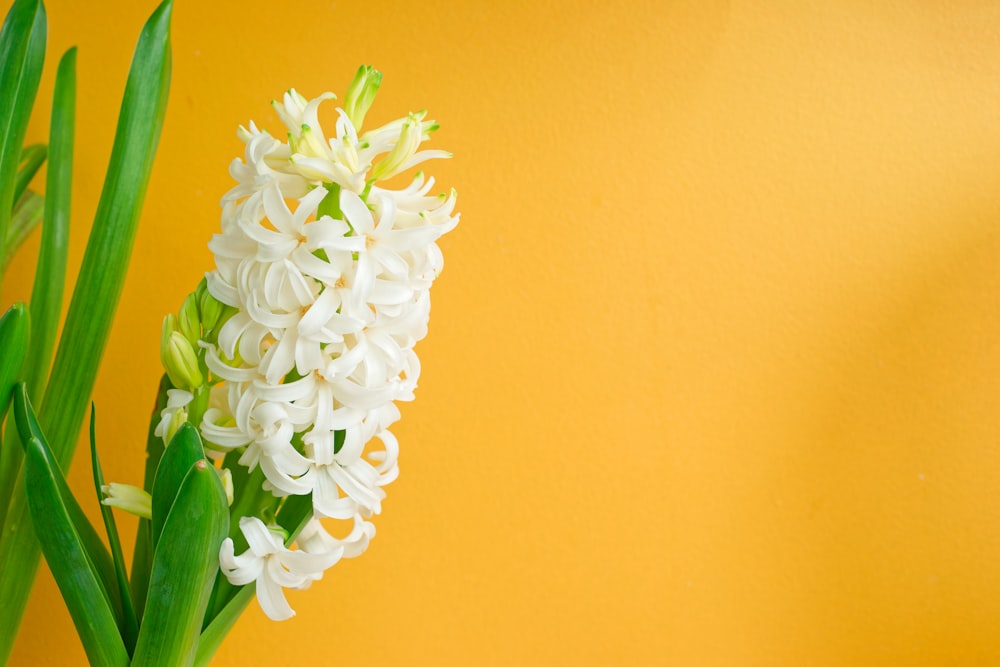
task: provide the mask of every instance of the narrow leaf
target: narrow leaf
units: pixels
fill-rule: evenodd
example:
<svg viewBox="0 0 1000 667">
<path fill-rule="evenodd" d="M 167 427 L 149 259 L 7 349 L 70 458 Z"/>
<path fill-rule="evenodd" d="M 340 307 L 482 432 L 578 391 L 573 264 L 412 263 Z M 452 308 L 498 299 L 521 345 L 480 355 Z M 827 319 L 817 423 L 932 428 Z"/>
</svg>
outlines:
<svg viewBox="0 0 1000 667">
<path fill-rule="evenodd" d="M 196 428 L 189 423 L 185 423 L 178 430 L 166 448 L 157 469 L 152 492 L 152 506 L 151 535 L 154 552 L 167 517 L 188 472 L 195 463 L 205 458 L 202 442 Z"/>
<path fill-rule="evenodd" d="M 21 157 L 22 144 L 40 80 L 46 43 L 46 13 L 40 0 L 17 0 L 9 12 L 0 31 L 0 239 L 5 239 L 16 197 L 17 168 Z M 7 266 L 0 265 L 0 280 Z M 0 648 L 0 659 L 7 655 Z"/>
<path fill-rule="evenodd" d="M 5 415 L 10 403 L 14 386 L 19 377 L 28 345 L 29 327 L 29 311 L 23 303 L 17 303 L 9 308 L 0 320 L 0 373 L 0 421 Z"/>
<path fill-rule="evenodd" d="M 65 507 L 90 561 L 94 566 L 105 594 L 117 619 L 121 617 L 118 584 L 112 559 L 102 540 L 73 496 L 61 473 L 56 478 Z M 25 383 L 19 383 L 14 390 L 13 411 L 20 440 L 26 446 L 33 439 L 40 441 L 44 446 L 47 456 L 51 456 L 51 450 L 28 397 Z M 57 464 L 56 469 L 62 470 Z"/>
<path fill-rule="evenodd" d="M 169 24 L 172 1 L 165 0 L 145 24 L 137 44 L 125 91 L 108 172 L 64 328 L 41 414 L 58 461 L 64 465 L 70 461 L 121 292 L 165 111 L 170 68 Z"/>
<path fill-rule="evenodd" d="M 42 420 L 50 437 L 53 455 L 60 465 L 68 466 L 73 453 L 121 288 L 164 114 L 170 69 L 169 36 L 170 0 L 165 0 L 147 21 L 137 45 L 127 83 L 108 172 L 57 357 L 42 407 Z M 8 659 L 29 595 L 39 559 L 38 544 L 29 523 L 22 476 L 18 477 L 0 539 L 0 571 L 17 572 L 18 576 L 0 576 L 0 665 Z M 0 63 L 10 63 L 4 51 L 8 44 L 20 45 L 25 41 L 26 29 L 6 26 L 0 34 Z M 7 80 L 5 68 L 0 78 L 0 130 L 5 120 L 3 108 L 22 103 L 23 95 L 11 96 L 2 83 Z M 35 8 L 35 26 L 44 24 L 44 13 L 38 0 L 17 0 L 18 6 Z M 2 203 L 7 182 L 0 175 L 0 214 L 10 208 Z M 10 143 L 11 131 L 1 131 L 0 140 Z M 35 44 L 38 30 L 32 30 L 28 43 Z M 7 225 L 0 220 L 0 239 Z M 0 174 L 10 173 L 0 165 Z M 15 8 L 11 16 L 24 12 Z"/>
<path fill-rule="evenodd" d="M 90 663 L 96 665 L 129 665 L 128 655 L 120 637 L 115 619 L 98 577 L 75 529 L 61 495 L 57 478 L 62 476 L 57 465 L 37 438 L 31 437 L 26 448 L 25 481 L 32 491 L 28 498 L 28 504 L 41 547 L 79 634 Z"/>
<path fill-rule="evenodd" d="M 104 478 L 97 451 L 95 433 L 96 423 L 95 408 L 91 405 L 90 438 L 93 476 L 97 495 L 113 560 L 122 612 L 122 622 L 119 629 L 127 651 L 131 653 L 134 648 L 138 630 L 138 622 L 129 591 L 129 583 L 118 531 L 111 507 L 102 503 L 103 495 Z"/>
<path fill-rule="evenodd" d="M 23 148 L 20 157 L 20 166 L 17 173 L 13 196 L 13 201 L 18 201 L 30 182 L 34 177 L 46 159 L 47 149 L 44 144 L 33 144 Z"/>
<path fill-rule="evenodd" d="M 76 82 L 76 50 L 74 46 L 63 55 L 58 65 L 50 126 L 50 155 L 46 181 L 46 200 L 41 242 L 32 293 L 31 308 L 33 327 L 26 378 L 31 398 L 41 402 L 46 387 L 63 300 L 68 243 L 75 114 Z"/>
<path fill-rule="evenodd" d="M 164 525 L 161 539 L 155 552 L 148 599 L 133 661 L 134 666 L 189 665 L 194 661 L 203 618 L 214 578 L 219 568 L 219 549 L 229 527 L 229 515 L 225 494 L 216 472 L 205 460 L 199 460 L 191 468 L 184 480 Z"/>
</svg>

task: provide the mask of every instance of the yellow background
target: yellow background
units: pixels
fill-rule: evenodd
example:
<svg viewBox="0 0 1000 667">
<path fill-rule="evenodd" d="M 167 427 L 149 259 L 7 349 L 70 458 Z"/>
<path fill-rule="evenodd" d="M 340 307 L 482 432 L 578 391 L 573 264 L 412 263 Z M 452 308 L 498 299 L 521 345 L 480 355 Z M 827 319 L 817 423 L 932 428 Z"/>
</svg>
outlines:
<svg viewBox="0 0 1000 667">
<path fill-rule="evenodd" d="M 988 1 L 634 2 L 178 2 L 174 14 L 174 75 L 166 123 L 125 292 L 95 394 L 106 475 L 121 482 L 141 480 L 143 439 L 157 377 L 159 324 L 213 264 L 205 244 L 218 226 L 218 199 L 231 186 L 227 163 L 242 151 L 234 129 L 250 119 L 277 129 L 268 101 L 293 85 L 308 96 L 344 89 L 358 64 L 374 64 L 386 75 L 370 121 L 379 122 L 426 106 L 443 127 L 430 143 L 457 156 L 430 168 L 442 188 L 456 186 L 463 223 L 442 242 L 447 267 L 435 287 L 430 336 L 418 346 L 424 370 L 415 403 L 403 405 L 401 478 L 390 487 L 376 538 L 364 557 L 341 563 L 309 591 L 290 594 L 297 618 L 275 625 L 253 605 L 218 654 L 218 665 L 954 665 L 1000 665 L 1000 3 Z M 50 47 L 37 120 L 47 118 L 56 58 L 70 44 L 80 45 L 72 268 L 78 267 L 105 168 L 131 50 L 153 3 L 49 1 Z M 42 573 L 13 657 L 14 665 L 78 665 L 84 656 L 53 582 Z M 33 261 L 29 249 L 15 266 L 2 302 L 26 295 Z M 85 458 L 77 456 L 71 483 L 85 497 L 91 490 Z M 44 139 L 46 122 L 34 123 L 30 138 Z"/>
</svg>

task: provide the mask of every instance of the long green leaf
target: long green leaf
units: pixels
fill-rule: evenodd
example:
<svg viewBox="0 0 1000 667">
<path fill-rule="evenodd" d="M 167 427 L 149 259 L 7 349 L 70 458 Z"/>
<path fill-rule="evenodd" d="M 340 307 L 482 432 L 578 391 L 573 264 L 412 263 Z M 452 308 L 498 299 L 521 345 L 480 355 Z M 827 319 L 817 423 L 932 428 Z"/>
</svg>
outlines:
<svg viewBox="0 0 1000 667">
<path fill-rule="evenodd" d="M 24 136 L 39 84 L 44 58 L 47 31 L 45 10 L 40 0 L 17 0 L 9 12 L 0 31 L 0 239 L 6 239 L 12 209 L 15 202 L 16 177 Z M 0 264 L 0 281 L 6 266 Z"/>
<path fill-rule="evenodd" d="M 44 144 L 33 144 L 22 148 L 20 159 L 20 164 L 15 181 L 15 186 L 13 196 L 13 201 L 17 202 L 46 159 L 47 149 Z"/>
<path fill-rule="evenodd" d="M 136 48 L 125 91 L 108 172 L 66 321 L 41 413 L 42 421 L 51 437 L 54 452 L 61 464 L 71 459 L 123 284 L 166 107 L 170 68 L 169 24 L 172 0 L 164 0 L 144 26 Z"/>
<path fill-rule="evenodd" d="M 121 289 L 165 111 L 170 68 L 169 24 L 172 2 L 165 0 L 147 21 L 138 40 L 125 91 L 108 172 L 48 388 L 42 407 L 42 421 L 50 438 L 53 454 L 60 465 L 68 466 L 73 453 Z M 10 654 L 37 568 L 39 552 L 34 534 L 28 527 L 23 477 L 18 477 L 0 541 L 0 571 L 16 574 L 0 577 L 0 664 L 5 662 Z M 38 0 L 17 0 L 33 4 Z M 7 94 L 0 95 L 6 104 Z"/>
<path fill-rule="evenodd" d="M 130 594 L 127 573 L 117 527 L 111 507 L 100 502 L 103 497 L 104 478 L 97 451 L 95 432 L 96 426 L 95 408 L 92 403 L 90 427 L 90 437 L 92 469 L 96 493 L 100 506 L 114 565 L 120 606 L 122 611 L 119 629 L 127 651 L 131 653 L 134 648 L 138 630 L 138 622 Z"/>
<path fill-rule="evenodd" d="M 42 400 L 47 382 L 63 299 L 68 245 L 76 95 L 76 47 L 65 51 L 59 63 L 56 78 L 50 128 L 49 163 L 46 180 L 46 198 L 42 235 L 31 300 L 31 311 L 33 326 L 26 377 L 31 398 L 36 401 Z"/>
<path fill-rule="evenodd" d="M 97 532 L 75 499 L 61 474 L 57 478 L 60 493 L 64 500 L 65 507 L 90 561 L 94 566 L 105 594 L 117 618 L 121 618 L 120 592 L 112 558 Z M 27 444 L 32 438 L 39 441 L 44 445 L 47 452 L 51 452 L 47 439 L 42 430 L 28 396 L 25 383 L 19 383 L 15 388 L 13 394 L 13 410 L 20 441 Z"/>
<path fill-rule="evenodd" d="M 202 623 L 213 581 L 219 566 L 219 549 L 229 527 L 229 516 L 225 493 L 215 470 L 203 459 L 194 464 L 183 482 L 165 523 L 161 537 L 155 552 L 148 598 L 132 665 L 138 666 L 190 665 L 194 661 Z"/>
<path fill-rule="evenodd" d="M 151 535 L 153 548 L 156 549 L 164 524 L 177 497 L 182 484 L 192 466 L 197 462 L 205 458 L 202 442 L 196 428 L 189 423 L 184 423 L 171 440 L 160 460 L 155 476 L 152 493 L 152 504 Z"/>
<path fill-rule="evenodd" d="M 47 561 L 75 625 L 91 665 L 128 665 L 128 655 L 120 635 L 112 606 L 98 566 L 94 561 L 85 536 L 80 532 L 78 519 L 79 507 L 71 495 L 59 466 L 45 442 L 39 439 L 26 416 L 30 411 L 22 385 L 21 400 L 15 413 L 22 439 L 25 443 L 24 481 L 31 490 L 27 500 L 32 522 Z"/>
<path fill-rule="evenodd" d="M 58 478 L 62 476 L 58 466 L 41 441 L 31 436 L 26 449 L 25 478 L 32 491 L 28 498 L 28 504 L 34 526 L 50 569 L 59 587 L 91 664 L 96 665 L 129 665 L 128 655 L 120 636 L 115 619 L 94 567 L 90 561 L 72 522 L 59 489 Z"/>
</svg>

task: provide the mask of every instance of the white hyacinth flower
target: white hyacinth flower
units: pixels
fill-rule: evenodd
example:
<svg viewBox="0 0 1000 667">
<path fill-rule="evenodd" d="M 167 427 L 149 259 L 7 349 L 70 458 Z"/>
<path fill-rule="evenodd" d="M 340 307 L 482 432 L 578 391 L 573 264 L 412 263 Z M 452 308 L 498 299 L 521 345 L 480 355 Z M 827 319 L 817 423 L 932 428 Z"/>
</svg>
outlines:
<svg viewBox="0 0 1000 667">
<path fill-rule="evenodd" d="M 223 197 L 221 230 L 209 243 L 217 267 L 206 276 L 208 294 L 236 311 L 220 324 L 216 337 L 198 342 L 211 386 L 210 405 L 202 414 L 200 428 L 211 455 L 263 472 L 263 488 L 277 497 L 312 495 L 313 515 L 291 549 L 257 517 L 242 517 L 239 526 L 251 547 L 237 557 L 231 540 L 225 541 L 220 557 L 224 573 L 235 586 L 256 581 L 260 604 L 270 618 L 288 618 L 293 614 L 281 590 L 306 586 L 340 558 L 361 554 L 374 534 L 374 526 L 365 519 L 381 512 L 386 486 L 398 476 L 398 442 L 388 429 L 400 417 L 395 402 L 412 400 L 421 368 L 413 346 L 426 335 L 430 306 L 429 289 L 444 264 L 436 241 L 458 224 L 454 193 L 431 196 L 434 180 L 418 173 L 404 189 L 389 189 L 381 183 L 428 159 L 451 157 L 446 151 L 420 149 L 438 125 L 422 111 L 364 132 L 361 127 L 382 77 L 370 67 L 362 67 L 325 131 L 320 115 L 321 103 L 337 99 L 329 92 L 309 100 L 293 89 L 271 104 L 286 128 L 274 136 L 251 122 L 237 132 L 246 150 L 229 168 L 237 184 Z M 354 522 L 347 537 L 338 540 L 327 532 L 318 520 Z M 170 418 L 183 408 L 177 396 Z"/>
<path fill-rule="evenodd" d="M 285 547 L 282 532 L 268 529 L 261 520 L 254 517 L 242 517 L 240 521 L 240 529 L 248 544 L 248 549 L 238 556 L 234 555 L 234 543 L 229 537 L 224 540 L 220 554 L 220 566 L 230 582 L 235 585 L 244 585 L 256 581 L 256 595 L 263 611 L 271 620 L 285 620 L 292 617 L 295 613 L 288 604 L 282 589 L 287 588 L 299 589 L 308 587 L 312 582 L 321 578 L 324 571 L 337 562 L 343 554 L 343 547 L 334 548 L 318 553 L 312 553 L 302 550 L 291 550 Z"/>
</svg>

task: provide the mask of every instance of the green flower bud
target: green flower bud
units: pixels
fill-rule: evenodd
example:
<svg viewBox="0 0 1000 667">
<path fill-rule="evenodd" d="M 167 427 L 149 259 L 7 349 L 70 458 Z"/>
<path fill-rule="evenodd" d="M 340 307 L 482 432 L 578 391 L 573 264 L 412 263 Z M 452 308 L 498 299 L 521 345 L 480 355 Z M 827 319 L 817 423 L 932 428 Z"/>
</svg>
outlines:
<svg viewBox="0 0 1000 667">
<path fill-rule="evenodd" d="M 224 322 L 220 322 L 226 306 L 212 296 L 207 289 L 205 281 L 203 280 L 196 291 L 204 335 L 204 339 L 213 342 L 218 329 Z"/>
<path fill-rule="evenodd" d="M 168 345 L 171 334 L 179 330 L 178 328 L 176 316 L 172 313 L 165 316 L 162 324 L 161 333 L 160 352 L 161 362 L 166 358 L 168 350 Z"/>
<path fill-rule="evenodd" d="M 359 68 L 347 90 L 344 102 L 344 109 L 356 130 L 360 131 L 365 117 L 373 102 L 381 83 L 382 73 L 370 66 L 364 65 Z"/>
<path fill-rule="evenodd" d="M 177 318 L 177 323 L 180 331 L 191 344 L 196 346 L 201 335 L 201 322 L 200 322 L 198 305 L 194 294 L 189 294 L 185 299 L 182 305 Z"/>
<path fill-rule="evenodd" d="M 165 317 L 161 337 L 161 346 L 160 350 L 161 360 L 171 382 L 177 388 L 192 391 L 204 383 L 196 352 L 190 341 L 177 329 L 176 319 L 172 314 Z"/>
</svg>

